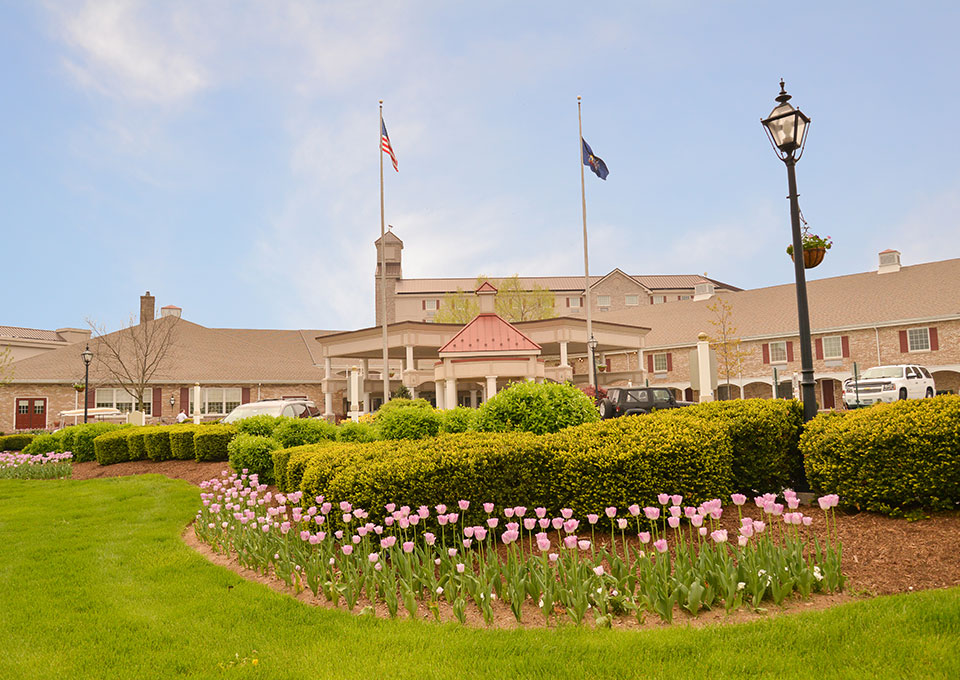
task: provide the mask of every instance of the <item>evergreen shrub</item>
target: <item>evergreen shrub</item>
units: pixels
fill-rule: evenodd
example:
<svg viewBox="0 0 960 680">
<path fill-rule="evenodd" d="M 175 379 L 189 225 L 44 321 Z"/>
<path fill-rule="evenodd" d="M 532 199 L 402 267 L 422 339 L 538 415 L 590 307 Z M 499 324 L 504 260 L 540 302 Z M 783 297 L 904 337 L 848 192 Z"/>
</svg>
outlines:
<svg viewBox="0 0 960 680">
<path fill-rule="evenodd" d="M 199 431 L 197 425 L 184 423 L 168 427 L 170 444 L 170 454 L 172 459 L 179 460 L 195 460 L 195 454 L 194 439 L 195 433 Z"/>
<path fill-rule="evenodd" d="M 464 407 L 458 407 L 456 408 L 442 412 L 442 417 L 440 431 L 446 433 L 458 433 L 472 431 L 476 430 L 479 413 L 477 409 Z"/>
<path fill-rule="evenodd" d="M 282 423 L 293 419 L 284 417 L 261 414 L 236 421 L 232 424 L 237 428 L 238 432 L 248 434 L 267 437 L 271 437 L 278 426 Z"/>
<path fill-rule="evenodd" d="M 372 442 L 381 438 L 377 429 L 373 424 L 365 422 L 354 422 L 348 419 L 337 426 L 337 441 L 346 442 Z"/>
<path fill-rule="evenodd" d="M 36 436 L 33 434 L 10 434 L 12 435 L 0 436 L 0 450 L 5 451 L 21 451 L 29 445 Z"/>
<path fill-rule="evenodd" d="M 172 459 L 170 435 L 170 426 L 159 426 L 155 427 L 145 428 L 142 434 L 145 446 L 145 451 L 147 456 L 151 461 L 158 462 Z"/>
<path fill-rule="evenodd" d="M 377 411 L 375 422 L 382 438 L 395 440 L 406 439 L 419 439 L 436 436 L 440 430 L 443 415 L 424 399 L 409 400 L 400 398 L 391 400 Z"/>
<path fill-rule="evenodd" d="M 61 437 L 57 434 L 48 434 L 39 434 L 23 448 L 21 452 L 25 454 L 34 455 L 44 454 L 52 452 L 62 452 L 61 443 Z"/>
<path fill-rule="evenodd" d="M 275 440 L 284 448 L 288 448 L 322 441 L 336 439 L 336 426 L 323 420 L 311 418 L 286 418 L 278 424 L 272 435 Z"/>
<path fill-rule="evenodd" d="M 598 421 L 599 413 L 592 400 L 579 389 L 571 384 L 519 382 L 511 385 L 480 406 L 477 430 L 491 432 L 523 431 L 541 434 L 556 432 L 567 427 Z"/>
<path fill-rule="evenodd" d="M 270 453 L 280 448 L 279 443 L 275 440 L 267 437 L 239 432 L 229 443 L 227 447 L 230 465 L 233 470 L 239 474 L 246 469 L 249 474 L 257 474 L 261 483 L 272 484 L 274 480 L 273 461 Z"/>
<path fill-rule="evenodd" d="M 225 461 L 229 459 L 227 446 L 237 433 L 237 429 L 233 426 L 228 424 L 202 425 L 194 434 L 194 442 L 195 458 L 196 462 L 215 461 Z"/>
</svg>

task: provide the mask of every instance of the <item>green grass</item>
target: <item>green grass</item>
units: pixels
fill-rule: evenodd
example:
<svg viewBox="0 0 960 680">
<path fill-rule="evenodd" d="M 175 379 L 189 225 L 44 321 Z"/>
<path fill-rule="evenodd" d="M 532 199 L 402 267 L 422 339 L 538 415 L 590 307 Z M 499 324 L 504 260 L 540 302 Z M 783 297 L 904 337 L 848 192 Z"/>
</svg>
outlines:
<svg viewBox="0 0 960 680">
<path fill-rule="evenodd" d="M 459 626 L 373 619 L 306 606 L 209 563 L 181 543 L 179 536 L 198 508 L 199 490 L 183 482 L 152 476 L 81 481 L 0 481 L 0 678 L 346 678 L 714 678 L 737 677 L 824 678 L 915 677 L 928 679 L 960 676 L 960 588 L 856 602 L 827 611 L 801 614 L 736 626 L 667 629 L 637 632 L 578 629 L 511 631 L 466 629 Z M 258 665 L 220 668 L 236 656 L 252 658 L 255 649 Z"/>
</svg>

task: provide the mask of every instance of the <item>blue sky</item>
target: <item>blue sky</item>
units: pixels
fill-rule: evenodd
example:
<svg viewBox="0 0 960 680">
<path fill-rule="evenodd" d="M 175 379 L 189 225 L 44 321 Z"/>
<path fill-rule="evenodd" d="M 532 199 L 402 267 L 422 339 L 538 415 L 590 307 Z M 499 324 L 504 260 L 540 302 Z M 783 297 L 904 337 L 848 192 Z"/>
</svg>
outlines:
<svg viewBox="0 0 960 680">
<path fill-rule="evenodd" d="M 386 169 L 386 218 L 403 240 L 406 277 L 581 274 L 582 254 L 576 96 L 583 95 L 584 136 L 610 169 L 608 181 L 586 176 L 592 273 L 701 273 L 746 288 L 792 282 L 786 175 L 758 123 L 773 107 L 780 77 L 813 122 L 798 174 L 801 208 L 812 229 L 836 242 L 824 263 L 810 274 L 818 278 L 874 269 L 880 249 L 898 248 L 905 264 L 960 257 L 960 171 L 955 163 L 959 10 L 954 3 L 817 2 L 778 6 L 756 2 L 529 2 L 261 2 L 112 0 L 0 4 L 0 78 L 5 85 L 0 117 L 0 215 L 7 287 L 0 324 L 47 328 L 84 325 L 87 318 L 113 329 L 129 318 L 144 290 L 184 309 L 184 317 L 210 327 L 355 328 L 373 324 L 374 241 L 379 235 L 377 100 L 381 98 L 401 172 Z"/>
</svg>

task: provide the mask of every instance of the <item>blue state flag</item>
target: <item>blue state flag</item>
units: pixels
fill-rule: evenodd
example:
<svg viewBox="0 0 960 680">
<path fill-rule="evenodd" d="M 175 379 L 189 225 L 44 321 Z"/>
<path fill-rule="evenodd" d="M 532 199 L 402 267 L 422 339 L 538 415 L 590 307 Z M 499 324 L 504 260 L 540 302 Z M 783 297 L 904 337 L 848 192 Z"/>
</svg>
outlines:
<svg viewBox="0 0 960 680">
<path fill-rule="evenodd" d="M 605 180 L 610 173 L 604 161 L 600 158 L 594 155 L 590 146 L 583 138 L 581 138 L 583 149 L 582 147 L 583 164 L 589 167 L 600 179 Z"/>
</svg>

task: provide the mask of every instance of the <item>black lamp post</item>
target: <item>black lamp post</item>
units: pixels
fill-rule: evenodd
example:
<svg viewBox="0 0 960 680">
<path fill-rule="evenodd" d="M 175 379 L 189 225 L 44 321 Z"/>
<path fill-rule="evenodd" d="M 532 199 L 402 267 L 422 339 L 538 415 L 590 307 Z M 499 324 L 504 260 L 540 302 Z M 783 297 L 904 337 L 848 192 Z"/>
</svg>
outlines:
<svg viewBox="0 0 960 680">
<path fill-rule="evenodd" d="M 590 362 L 594 386 L 595 392 L 595 403 L 599 404 L 600 400 L 599 389 L 599 384 L 597 375 L 596 356 L 596 350 L 599 343 L 591 334 L 588 344 L 590 351 Z"/>
<path fill-rule="evenodd" d="M 777 105 L 766 119 L 761 121 L 778 156 L 787 167 L 793 246 L 801 357 L 801 396 L 803 404 L 803 422 L 811 420 L 817 413 L 810 330 L 797 187 L 794 166 L 803 154 L 810 118 L 788 103 L 791 97 L 784 89 L 784 81 L 780 80 L 781 91 L 776 98 Z"/>
<path fill-rule="evenodd" d="M 84 400 L 84 423 L 88 423 L 89 385 L 89 366 L 93 356 L 88 344 L 81 355 L 85 365 Z"/>
</svg>

